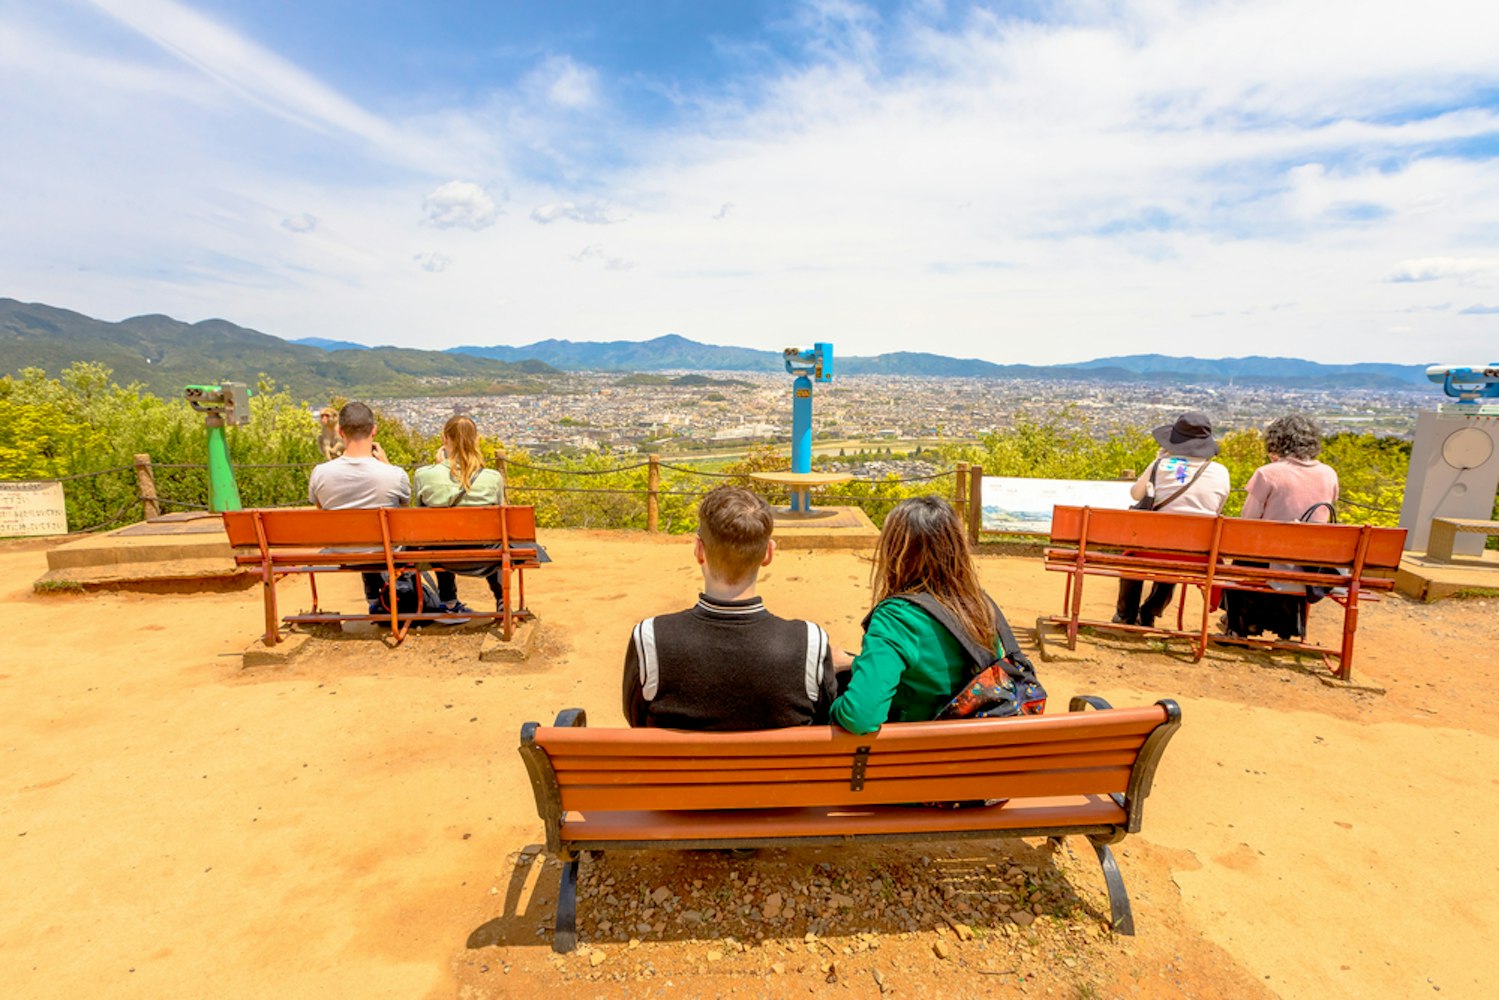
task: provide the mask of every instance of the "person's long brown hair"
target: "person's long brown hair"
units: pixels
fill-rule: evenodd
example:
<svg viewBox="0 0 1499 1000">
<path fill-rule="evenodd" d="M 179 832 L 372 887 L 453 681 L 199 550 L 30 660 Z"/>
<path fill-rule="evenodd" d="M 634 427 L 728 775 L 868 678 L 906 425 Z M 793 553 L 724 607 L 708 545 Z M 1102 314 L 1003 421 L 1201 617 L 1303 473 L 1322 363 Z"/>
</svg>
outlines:
<svg viewBox="0 0 1499 1000">
<path fill-rule="evenodd" d="M 472 419 L 463 415 L 455 415 L 446 422 L 442 431 L 443 440 L 448 449 L 448 459 L 451 469 L 458 479 L 461 489 L 468 490 L 475 475 L 484 468 L 484 462 L 478 446 L 478 433 L 476 425 Z"/>
<path fill-rule="evenodd" d="M 963 527 L 952 506 L 936 495 L 907 499 L 896 506 L 887 517 L 878 542 L 871 578 L 873 605 L 901 593 L 928 593 L 946 607 L 969 636 L 986 648 L 993 649 L 998 638 L 993 615 L 980 584 Z"/>
</svg>

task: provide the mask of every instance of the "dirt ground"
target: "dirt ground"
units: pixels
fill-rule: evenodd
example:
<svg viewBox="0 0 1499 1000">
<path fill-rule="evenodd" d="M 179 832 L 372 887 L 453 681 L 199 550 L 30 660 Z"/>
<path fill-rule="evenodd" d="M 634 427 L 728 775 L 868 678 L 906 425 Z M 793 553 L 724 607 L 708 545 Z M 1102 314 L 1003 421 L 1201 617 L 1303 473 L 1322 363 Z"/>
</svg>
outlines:
<svg viewBox="0 0 1499 1000">
<path fill-rule="evenodd" d="M 510 997 L 565 991 L 578 996 L 788 996 L 1329 997 L 1494 996 L 1499 990 L 1499 860 L 1484 837 L 1499 824 L 1499 661 L 1495 599 L 1420 605 L 1392 597 L 1363 611 L 1354 680 L 1385 692 L 1324 686 L 1319 662 L 1241 650 L 1217 650 L 1195 665 L 1180 646 L 1099 635 L 1039 666 L 1057 712 L 1074 693 L 1100 694 L 1119 706 L 1178 698 L 1185 723 L 1163 758 L 1141 832 L 1115 848 L 1134 907 L 1137 937 L 1110 935 L 1101 876 L 1086 843 L 1007 842 L 765 851 L 746 861 L 698 852 L 610 855 L 585 863 L 579 951 L 555 957 L 549 946 L 558 870 L 537 849 L 542 830 L 516 744 L 520 724 L 581 705 L 594 725 L 620 725 L 620 669 L 628 631 L 637 618 L 687 607 L 699 584 L 685 539 L 561 530 L 544 538 L 556 562 L 528 578 L 528 598 L 543 623 L 538 653 L 521 666 L 479 662 L 477 631 L 429 629 L 391 650 L 373 632 L 314 640 L 290 666 L 242 670 L 240 653 L 260 630 L 259 592 L 33 594 L 46 558 L 38 545 L 0 546 L 0 599 L 8 631 L 0 656 L 0 840 L 6 903 L 0 910 L 0 984 L 13 997 Z M 785 552 L 764 572 L 761 589 L 772 611 L 821 621 L 841 644 L 856 649 L 868 591 L 868 558 L 856 552 Z M 982 577 L 1034 653 L 1032 621 L 1060 607 L 1062 581 L 1032 558 L 981 556 Z M 701 917 L 639 932 L 613 919 L 659 888 Z M 1042 912 L 1019 923 L 988 909 L 992 889 Z M 358 577 L 343 575 L 322 584 L 334 607 L 358 602 Z M 756 919 L 769 892 L 801 901 L 792 918 Z M 1313 609 L 1313 637 L 1336 632 L 1336 608 Z M 1088 581 L 1095 613 L 1112 602 L 1109 582 Z M 282 584 L 286 609 L 305 604 L 305 581 Z M 483 583 L 460 578 L 464 595 L 480 603 Z"/>
</svg>

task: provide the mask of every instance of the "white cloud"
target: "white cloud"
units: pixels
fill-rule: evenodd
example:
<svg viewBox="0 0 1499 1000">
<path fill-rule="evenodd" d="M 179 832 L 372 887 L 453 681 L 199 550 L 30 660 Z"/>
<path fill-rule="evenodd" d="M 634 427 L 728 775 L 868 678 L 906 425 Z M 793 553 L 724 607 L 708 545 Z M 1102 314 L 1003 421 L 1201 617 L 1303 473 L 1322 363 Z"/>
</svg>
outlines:
<svg viewBox="0 0 1499 1000">
<path fill-rule="evenodd" d="M 453 228 L 458 227 L 476 230 L 487 228 L 495 223 L 501 211 L 483 187 L 473 182 L 453 180 L 440 186 L 427 194 L 423 201 L 423 213 L 424 221 L 439 228 Z"/>
<path fill-rule="evenodd" d="M 429 251 L 416 254 L 413 258 L 423 270 L 432 273 L 438 273 L 447 269 L 453 261 L 450 256 L 439 252 Z"/>
<path fill-rule="evenodd" d="M 571 258 L 574 262 L 598 262 L 607 270 L 615 271 L 631 269 L 636 266 L 634 261 L 609 254 L 599 247 L 589 244 Z"/>
<path fill-rule="evenodd" d="M 526 81 L 527 89 L 544 96 L 546 100 L 556 107 L 568 110 L 583 110 L 595 106 L 599 101 L 597 72 L 590 67 L 580 64 L 567 56 L 553 56 L 544 60 L 529 76 Z"/>
<path fill-rule="evenodd" d="M 1499 284 L 1499 258 L 1460 258 L 1434 257 L 1405 260 L 1399 263 L 1388 279 L 1393 282 L 1402 283 L 1430 282 L 1447 279 L 1454 280 L 1462 285 L 1486 287 Z"/>
<path fill-rule="evenodd" d="M 587 203 L 580 205 L 570 201 L 561 201 L 539 206 L 531 212 L 530 218 L 538 223 L 547 224 L 563 219 L 594 225 L 607 225 L 621 220 L 611 218 L 606 208 L 597 204 Z"/>
<path fill-rule="evenodd" d="M 281 222 L 281 226 L 289 231 L 297 233 L 308 233 L 313 231 L 317 228 L 318 220 L 310 214 L 305 212 L 285 218 Z"/>
</svg>

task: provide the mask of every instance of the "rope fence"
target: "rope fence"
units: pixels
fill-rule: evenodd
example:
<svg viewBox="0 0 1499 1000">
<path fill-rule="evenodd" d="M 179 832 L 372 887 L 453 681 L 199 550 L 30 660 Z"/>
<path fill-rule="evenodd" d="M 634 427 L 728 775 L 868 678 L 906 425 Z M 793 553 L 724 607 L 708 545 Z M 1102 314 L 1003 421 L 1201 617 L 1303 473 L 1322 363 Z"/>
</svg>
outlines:
<svg viewBox="0 0 1499 1000">
<path fill-rule="evenodd" d="M 653 455 L 643 461 L 604 468 L 580 469 L 508 460 L 502 451 L 494 454 L 495 464 L 505 477 L 507 493 L 537 497 L 538 514 L 550 527 L 581 523 L 585 526 L 641 527 L 641 506 L 612 504 L 591 508 L 584 500 L 574 504 L 556 502 L 565 497 L 636 498 L 643 500 L 645 530 L 689 530 L 694 517 L 689 503 L 706 495 L 714 481 L 740 481 L 773 503 L 788 504 L 791 492 L 784 486 L 751 481 L 749 472 L 710 471 L 663 461 Z M 70 533 L 101 531 L 125 521 L 137 507 L 146 520 L 170 510 L 209 511 L 205 463 L 154 463 L 148 455 L 137 455 L 135 463 L 47 479 L 64 485 Z M 952 483 L 935 489 L 954 505 L 975 543 L 983 536 L 1045 537 L 1047 533 L 989 529 L 982 526 L 981 500 L 983 468 L 958 462 L 956 467 L 926 474 L 855 480 L 818 489 L 819 506 L 848 505 L 868 511 L 879 520 L 888 508 L 918 493 L 916 484 Z M 277 508 L 306 506 L 305 477 L 284 474 L 311 470 L 318 462 L 284 462 L 235 465 L 246 506 Z M 565 481 L 627 475 L 646 469 L 643 485 L 635 475 L 627 485 L 567 485 Z M 1398 510 L 1340 497 L 1336 506 L 1395 517 Z M 702 489 L 691 489 L 682 479 L 706 481 Z M 662 470 L 676 477 L 663 483 Z"/>
</svg>

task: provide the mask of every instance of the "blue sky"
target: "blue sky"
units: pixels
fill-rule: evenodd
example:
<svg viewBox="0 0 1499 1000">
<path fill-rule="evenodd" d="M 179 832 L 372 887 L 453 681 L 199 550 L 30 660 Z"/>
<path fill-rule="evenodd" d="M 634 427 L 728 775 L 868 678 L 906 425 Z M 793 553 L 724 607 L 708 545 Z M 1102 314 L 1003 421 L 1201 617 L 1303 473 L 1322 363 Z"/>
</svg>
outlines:
<svg viewBox="0 0 1499 1000">
<path fill-rule="evenodd" d="M 1033 364 L 1141 352 L 1205 355 L 1281 354 L 1327 361 L 1499 361 L 1499 6 L 1475 0 L 1266 2 L 855 3 L 850 0 L 620 3 L 164 0 L 0 0 L 0 295 L 63 306 L 111 320 L 154 311 L 191 321 L 218 316 L 285 337 L 319 336 L 422 347 L 683 335 L 701 341 L 771 348 L 831 339 L 845 355 L 912 349 Z"/>
</svg>

